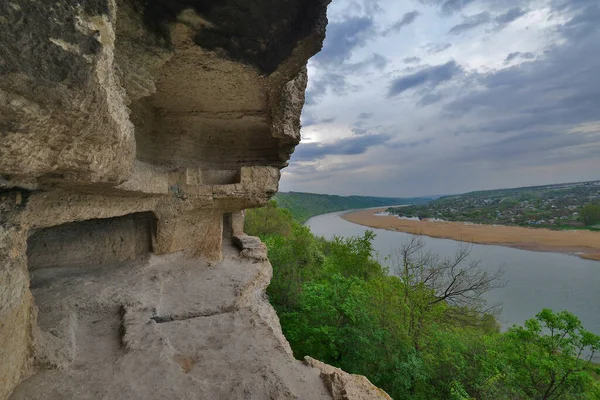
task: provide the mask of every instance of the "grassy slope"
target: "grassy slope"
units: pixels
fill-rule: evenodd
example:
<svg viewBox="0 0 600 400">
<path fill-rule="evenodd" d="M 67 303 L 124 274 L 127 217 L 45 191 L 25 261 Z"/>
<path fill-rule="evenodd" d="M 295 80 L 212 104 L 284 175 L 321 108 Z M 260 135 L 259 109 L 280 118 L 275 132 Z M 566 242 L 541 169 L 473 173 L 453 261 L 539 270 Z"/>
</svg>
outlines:
<svg viewBox="0 0 600 400">
<path fill-rule="evenodd" d="M 276 194 L 275 198 L 279 207 L 288 209 L 292 214 L 294 218 L 303 223 L 313 216 L 330 212 L 354 209 L 396 205 L 415 204 L 422 204 L 432 200 L 432 198 L 393 198 L 377 197 L 355 196 L 343 196 L 319 194 L 295 192 L 281 192 Z"/>
</svg>

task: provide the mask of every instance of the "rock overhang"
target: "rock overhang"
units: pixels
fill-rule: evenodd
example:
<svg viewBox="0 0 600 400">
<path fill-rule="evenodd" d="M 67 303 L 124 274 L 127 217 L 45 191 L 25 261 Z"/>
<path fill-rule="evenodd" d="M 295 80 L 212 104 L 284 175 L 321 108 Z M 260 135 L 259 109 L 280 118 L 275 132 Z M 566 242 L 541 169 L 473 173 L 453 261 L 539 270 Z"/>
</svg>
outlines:
<svg viewBox="0 0 600 400">
<path fill-rule="evenodd" d="M 69 2 L 57 0 L 42 4 L 29 0 L 12 0 L 1 4 L 4 17 L 0 24 L 6 42 L 0 48 L 0 126 L 5 140 L 0 149 L 0 174 L 20 187 L 33 182 L 54 185 L 60 183 L 77 185 L 95 183 L 118 185 L 131 177 L 135 160 L 175 169 L 202 166 L 215 169 L 235 170 L 242 166 L 265 165 L 284 167 L 299 138 L 299 115 L 304 99 L 306 60 L 320 49 L 326 23 L 327 0 L 274 2 L 270 1 L 150 1 L 102 0 Z"/>
<path fill-rule="evenodd" d="M 300 139 L 300 118 L 307 81 L 306 61 L 320 49 L 325 35 L 327 0 L 48 0 L 7 0 L 0 3 L 0 339 L 0 399 L 7 398 L 20 381 L 34 375 L 14 396 L 47 398 L 46 386 L 56 395 L 105 390 L 127 396 L 141 393 L 134 387 L 143 376 L 124 377 L 120 389 L 94 384 L 86 376 L 103 363 L 93 359 L 96 341 L 87 336 L 100 324 L 109 331 L 98 333 L 97 344 L 107 342 L 128 371 L 135 364 L 158 357 L 157 380 L 186 391 L 191 399 L 201 390 L 222 399 L 253 391 L 257 398 L 327 398 L 335 394 L 320 383 L 317 371 L 294 361 L 275 314 L 263 294 L 272 274 L 263 243 L 243 235 L 243 209 L 262 206 L 277 192 L 280 173 Z M 232 330 L 229 345 L 241 349 L 234 357 L 216 345 L 213 372 L 247 377 L 247 387 L 214 378 L 205 386 L 198 356 L 175 349 L 180 345 L 200 351 L 216 325 Z M 67 371 L 75 361 L 85 363 L 77 383 L 61 388 L 73 375 Z M 253 361 L 256 370 L 239 369 L 240 360 Z M 120 345 L 110 330 L 120 325 L 123 329 Z M 48 376 L 53 385 L 36 385 Z M 183 389 L 177 383 L 197 379 Z M 236 339 L 242 332 L 247 335 L 245 343 Z M 224 359 L 231 371 L 220 371 Z M 237 251 L 224 241 L 234 240 Z M 145 351 L 157 344 L 159 352 Z"/>
<path fill-rule="evenodd" d="M 329 1 L 319 0 L 294 1 L 260 0 L 250 2 L 245 0 L 162 0 L 160 1 L 146 2 L 143 6 L 144 23 L 149 30 L 162 39 L 165 44 L 174 45 L 168 28 L 175 22 L 183 22 L 197 28 L 192 41 L 201 48 L 209 50 L 218 50 L 227 54 L 230 59 L 254 66 L 265 76 L 274 72 L 292 55 L 298 43 L 312 35 L 324 33 L 326 24 L 325 12 Z M 321 39 L 314 43 L 314 52 L 319 51 Z"/>
</svg>

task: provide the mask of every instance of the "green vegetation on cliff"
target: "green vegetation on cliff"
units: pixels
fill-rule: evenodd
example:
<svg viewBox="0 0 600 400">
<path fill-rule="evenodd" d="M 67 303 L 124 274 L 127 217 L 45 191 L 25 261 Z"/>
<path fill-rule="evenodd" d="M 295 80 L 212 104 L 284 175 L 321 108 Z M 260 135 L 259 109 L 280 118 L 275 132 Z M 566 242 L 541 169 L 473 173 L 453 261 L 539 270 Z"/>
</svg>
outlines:
<svg viewBox="0 0 600 400">
<path fill-rule="evenodd" d="M 353 196 L 343 196 L 320 194 L 293 192 L 280 192 L 276 194 L 275 199 L 280 207 L 290 210 L 294 218 L 302 223 L 316 215 L 332 212 L 354 209 L 377 207 L 383 207 L 395 205 L 422 204 L 432 200 L 432 198 L 396 198 Z"/>
<path fill-rule="evenodd" d="M 566 311 L 558 313 L 545 309 L 521 326 L 515 326 L 502 334 L 480 295 L 500 284 L 499 275 L 486 273 L 470 260 L 468 247 L 459 247 L 453 259 L 441 259 L 424 251 L 423 244 L 418 238 L 403 245 L 391 260 L 389 270 L 375 261 L 372 243 L 375 234 L 369 230 L 363 237 L 326 239 L 314 236 L 309 229 L 293 219 L 289 211 L 279 209 L 273 201 L 267 208 L 247 211 L 246 233 L 261 236 L 268 248 L 274 274 L 267 293 L 279 316 L 283 330 L 297 358 L 311 356 L 352 373 L 364 375 L 396 399 L 422 400 L 429 399 L 451 400 L 600 399 L 600 391 L 591 358 L 600 348 L 600 337 L 585 330 L 576 316 Z"/>
</svg>

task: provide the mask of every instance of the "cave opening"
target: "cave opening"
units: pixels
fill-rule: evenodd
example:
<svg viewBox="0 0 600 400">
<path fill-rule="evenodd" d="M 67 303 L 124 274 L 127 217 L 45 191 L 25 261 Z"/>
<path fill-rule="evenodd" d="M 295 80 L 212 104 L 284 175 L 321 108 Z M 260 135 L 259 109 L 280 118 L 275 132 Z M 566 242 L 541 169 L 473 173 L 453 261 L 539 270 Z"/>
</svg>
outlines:
<svg viewBox="0 0 600 400">
<path fill-rule="evenodd" d="M 87 220 L 67 223 L 37 230 L 30 234 L 27 244 L 27 255 L 30 272 L 44 268 L 76 267 L 111 264 L 140 259 L 152 253 L 156 230 L 156 216 L 151 212 L 140 212 L 117 217 Z"/>
<path fill-rule="evenodd" d="M 223 243 L 231 243 L 233 238 L 232 215 L 232 213 L 224 213 L 223 216 L 222 232 L 223 238 Z"/>
</svg>

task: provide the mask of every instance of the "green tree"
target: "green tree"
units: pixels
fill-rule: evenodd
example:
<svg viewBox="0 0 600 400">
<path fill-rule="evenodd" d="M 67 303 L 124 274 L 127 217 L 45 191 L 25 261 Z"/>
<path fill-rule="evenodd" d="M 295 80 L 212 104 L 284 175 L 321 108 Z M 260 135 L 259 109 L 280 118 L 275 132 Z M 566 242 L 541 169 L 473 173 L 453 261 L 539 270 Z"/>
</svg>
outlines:
<svg viewBox="0 0 600 400">
<path fill-rule="evenodd" d="M 600 351 L 600 337 L 584 329 L 579 319 L 567 310 L 556 313 L 549 309 L 545 309 L 533 319 L 527 320 L 523 326 L 513 326 L 501 339 L 500 352 L 495 354 L 494 361 L 504 365 L 499 368 L 504 376 L 503 381 L 505 396 L 500 398 L 521 398 L 539 400 L 562 399 L 591 399 L 594 381 L 590 374 L 593 367 L 592 360 L 596 352 Z"/>
<path fill-rule="evenodd" d="M 249 235 L 263 237 L 267 235 L 280 235 L 285 236 L 289 235 L 295 222 L 290 212 L 284 209 L 278 208 L 277 204 L 275 200 L 271 200 L 265 207 L 246 210 L 244 231 Z"/>
<path fill-rule="evenodd" d="M 266 291 L 280 318 L 282 328 L 297 358 L 309 355 L 350 372 L 364 375 L 396 399 L 419 400 L 451 399 L 462 400 L 600 399 L 600 385 L 593 380 L 591 359 L 600 346 L 600 339 L 582 328 L 578 319 L 568 312 L 554 313 L 547 309 L 521 327 L 514 327 L 502 335 L 481 295 L 499 284 L 499 273 L 487 273 L 480 268 L 479 263 L 470 259 L 468 246 L 459 247 L 453 257 L 444 259 L 427 252 L 420 237 L 405 244 L 391 260 L 391 273 L 374 259 L 373 232 L 369 231 L 361 237 L 326 239 L 314 236 L 308 228 L 289 218 L 289 214 L 272 203 L 266 209 L 249 212 L 247 232 L 260 236 L 267 246 L 274 276 Z"/>
<path fill-rule="evenodd" d="M 325 266 L 328 270 L 329 274 L 341 273 L 345 277 L 354 276 L 364 279 L 383 275 L 384 271 L 382 267 L 373 257 L 374 251 L 372 243 L 375 237 L 375 232 L 368 230 L 361 236 L 344 238 L 335 236 L 333 240 L 329 241 L 323 242 L 323 251 L 327 258 L 327 262 Z"/>
<path fill-rule="evenodd" d="M 311 233 L 309 228 L 298 224 L 293 224 L 291 232 L 288 236 L 270 235 L 262 238 L 268 249 L 270 261 L 273 267 L 273 277 L 269 286 L 267 292 L 276 307 L 288 307 L 296 304 L 304 282 L 318 279 L 323 275 L 325 259 L 320 249 L 320 241 Z"/>
<path fill-rule="evenodd" d="M 392 272 L 403 281 L 404 313 L 403 318 L 417 350 L 421 347 L 421 337 L 427 325 L 436 320 L 452 320 L 460 325 L 472 323 L 489 328 L 488 320 L 482 317 L 490 310 L 482 296 L 487 292 L 504 285 L 501 279 L 503 271 L 500 267 L 495 273 L 490 273 L 482 268 L 479 262 L 470 259 L 471 247 L 467 245 L 460 245 L 452 258 L 441 259 L 436 255 L 425 250 L 425 244 L 422 237 L 415 236 L 400 247 L 392 257 Z"/>
<path fill-rule="evenodd" d="M 355 276 L 345 277 L 340 274 L 335 274 L 326 280 L 315 282 L 307 282 L 303 285 L 298 301 L 298 307 L 293 310 L 287 309 L 279 313 L 286 336 L 298 358 L 308 355 L 341 368 L 348 372 L 365 375 L 376 385 L 383 388 L 396 398 L 409 398 L 411 389 L 416 380 L 422 379 L 422 363 L 407 340 L 397 340 L 401 337 L 381 323 L 378 306 L 373 296 L 373 286 L 368 282 Z"/>
<path fill-rule="evenodd" d="M 600 223 L 600 205 L 592 204 L 588 204 L 582 208 L 580 214 L 580 218 L 583 223 L 587 226 L 591 226 Z"/>
</svg>

